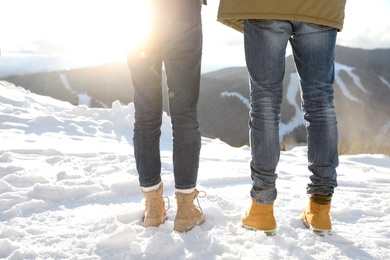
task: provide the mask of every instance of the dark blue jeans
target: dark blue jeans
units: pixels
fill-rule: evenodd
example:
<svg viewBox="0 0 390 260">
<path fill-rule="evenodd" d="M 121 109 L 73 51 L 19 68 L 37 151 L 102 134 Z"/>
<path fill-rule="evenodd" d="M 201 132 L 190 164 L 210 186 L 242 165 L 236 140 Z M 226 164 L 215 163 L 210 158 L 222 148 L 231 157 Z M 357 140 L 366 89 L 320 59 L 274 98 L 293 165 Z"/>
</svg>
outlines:
<svg viewBox="0 0 390 260">
<path fill-rule="evenodd" d="M 148 42 L 128 55 L 128 62 L 134 87 L 135 122 L 134 127 L 134 150 L 137 170 L 139 174 L 139 180 L 141 187 L 149 187 L 158 184 L 161 180 L 160 140 L 163 108 L 162 81 L 162 65 L 164 64 L 167 80 L 169 100 L 169 108 L 172 125 L 173 137 L 173 169 L 176 189 L 188 189 L 196 186 L 199 164 L 199 157 L 201 145 L 201 135 L 199 127 L 197 106 L 199 95 L 201 66 L 202 44 L 201 5 L 200 0 L 155 0 L 151 1 L 156 12 L 152 15 L 153 19 L 152 28 Z"/>
<path fill-rule="evenodd" d="M 337 184 L 336 168 L 338 164 L 338 137 L 337 120 L 333 102 L 334 98 L 334 71 L 335 45 L 337 33 L 336 29 L 319 25 L 293 21 L 271 20 L 245 20 L 244 35 L 246 61 L 250 79 L 250 101 L 251 105 L 250 118 L 250 142 L 252 157 L 250 165 L 253 184 L 251 195 L 256 202 L 264 204 L 269 204 L 273 203 L 277 195 L 275 184 L 277 178 L 276 169 L 280 156 L 279 129 L 281 106 L 283 95 L 283 81 L 285 70 L 285 56 L 287 43 L 290 42 L 292 47 L 294 60 L 299 77 L 303 111 L 307 129 L 308 153 L 308 168 L 312 174 L 307 189 L 307 194 L 332 194 Z"/>
</svg>

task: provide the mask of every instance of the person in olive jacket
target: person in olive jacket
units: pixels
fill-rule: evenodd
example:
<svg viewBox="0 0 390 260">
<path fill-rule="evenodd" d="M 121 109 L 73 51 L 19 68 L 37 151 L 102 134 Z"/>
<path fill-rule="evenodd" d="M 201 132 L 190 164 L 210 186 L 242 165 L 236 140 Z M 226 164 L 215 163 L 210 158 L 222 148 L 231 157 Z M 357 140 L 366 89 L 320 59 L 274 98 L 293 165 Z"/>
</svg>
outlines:
<svg viewBox="0 0 390 260">
<path fill-rule="evenodd" d="M 302 101 L 303 116 L 306 121 L 308 153 L 308 168 L 311 174 L 306 192 L 309 196 L 308 206 L 300 217 L 304 224 L 316 233 L 323 235 L 331 232 L 332 226 L 329 214 L 332 196 L 337 185 L 338 148 L 338 134 L 336 112 L 333 104 L 335 71 L 334 65 L 337 32 L 342 30 L 346 0 L 318 0 L 314 1 L 300 0 L 221 0 L 218 12 L 218 21 L 243 33 L 246 62 L 250 80 L 250 142 L 252 158 L 250 163 L 252 183 L 251 193 L 252 204 L 242 217 L 242 223 L 245 228 L 261 230 L 271 235 L 275 234 L 277 226 L 274 214 L 274 202 L 277 196 L 276 182 L 277 176 L 276 169 L 280 156 L 279 127 L 283 88 L 282 83 L 284 79 L 286 46 L 290 41 L 293 56 L 299 79 Z"/>
</svg>

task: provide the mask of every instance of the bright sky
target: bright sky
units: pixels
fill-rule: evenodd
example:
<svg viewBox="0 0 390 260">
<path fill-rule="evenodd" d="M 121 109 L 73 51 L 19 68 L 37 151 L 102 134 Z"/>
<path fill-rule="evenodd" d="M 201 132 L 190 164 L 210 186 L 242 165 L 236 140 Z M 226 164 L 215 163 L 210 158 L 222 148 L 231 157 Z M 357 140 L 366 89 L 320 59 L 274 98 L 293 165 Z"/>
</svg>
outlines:
<svg viewBox="0 0 390 260">
<path fill-rule="evenodd" d="M 130 43 L 134 43 L 141 38 L 147 27 L 146 0 L 5 0 L 0 0 L 0 45 L 3 56 L 9 53 L 19 53 L 68 54 L 75 55 L 81 59 L 92 59 L 101 60 L 117 58 L 123 58 L 126 48 Z M 388 17 L 390 10 L 390 0 L 347 0 L 346 16 L 344 30 L 339 34 L 338 41 L 339 45 L 369 49 L 380 48 L 390 48 L 390 21 Z M 203 63 L 204 68 L 244 65 L 243 39 L 241 34 L 218 23 L 216 19 L 219 0 L 209 0 L 209 5 L 203 7 L 204 48 Z"/>
<path fill-rule="evenodd" d="M 0 0 L 0 7 L 2 11 L 0 15 L 0 44 L 3 53 L 9 52 L 16 53 L 22 52 L 27 53 L 63 54 L 63 53 L 80 55 L 84 58 L 91 58 L 95 56 L 105 59 L 124 53 L 128 44 L 135 41 L 135 36 L 141 38 L 147 27 L 147 16 L 146 1 L 126 0 L 33 0 Z"/>
</svg>

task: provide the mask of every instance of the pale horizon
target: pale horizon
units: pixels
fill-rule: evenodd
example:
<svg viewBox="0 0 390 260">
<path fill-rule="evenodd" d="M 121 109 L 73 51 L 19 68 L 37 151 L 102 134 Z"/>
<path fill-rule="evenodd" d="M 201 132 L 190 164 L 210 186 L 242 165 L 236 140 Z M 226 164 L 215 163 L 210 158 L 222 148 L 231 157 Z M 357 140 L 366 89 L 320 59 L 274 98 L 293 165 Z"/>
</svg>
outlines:
<svg viewBox="0 0 390 260">
<path fill-rule="evenodd" d="M 0 5 L 5 12 L 0 16 L 0 41 L 1 55 L 6 56 L 20 54 L 31 54 L 55 56 L 67 56 L 81 64 L 103 61 L 115 61 L 126 59 L 126 52 L 129 47 L 141 40 L 147 29 L 148 24 L 146 1 L 127 0 L 116 0 L 112 1 L 104 0 L 97 1 L 87 0 L 82 1 L 70 0 L 38 0 L 34 1 L 22 0 L 0 0 Z M 366 1 L 360 0 L 347 1 L 344 29 L 338 36 L 337 45 L 349 47 L 367 49 L 390 48 L 390 21 L 383 22 L 384 18 L 390 13 L 390 1 L 382 0 L 373 1 L 368 5 Z M 226 67 L 239 66 L 245 66 L 245 60 L 242 34 L 217 22 L 217 13 L 219 1 L 211 1 L 202 10 L 203 32 L 204 36 L 202 66 L 204 72 Z M 292 53 L 289 47 L 286 56 Z"/>
</svg>

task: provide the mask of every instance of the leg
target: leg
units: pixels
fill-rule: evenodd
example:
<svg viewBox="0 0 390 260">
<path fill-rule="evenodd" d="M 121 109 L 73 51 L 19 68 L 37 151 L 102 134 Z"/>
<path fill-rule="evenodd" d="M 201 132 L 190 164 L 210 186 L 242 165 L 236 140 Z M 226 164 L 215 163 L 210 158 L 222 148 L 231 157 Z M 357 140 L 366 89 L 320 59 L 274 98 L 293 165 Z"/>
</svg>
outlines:
<svg viewBox="0 0 390 260">
<path fill-rule="evenodd" d="M 159 141 L 161 133 L 160 129 L 162 121 L 162 96 L 161 75 L 162 65 L 161 50 L 156 47 L 160 44 L 150 44 L 147 46 L 142 46 L 142 49 L 136 50 L 128 55 L 128 64 L 130 69 L 132 82 L 134 87 L 134 95 L 135 117 L 134 132 L 133 143 L 137 169 L 139 176 L 139 180 L 141 187 L 149 187 L 157 185 L 161 182 L 161 166 Z"/>
<path fill-rule="evenodd" d="M 167 218 L 166 212 L 169 207 L 169 199 L 168 202 L 168 208 L 166 208 L 163 196 L 163 186 L 161 179 L 160 141 L 162 117 L 162 88 L 161 84 L 162 66 L 162 61 L 159 34 L 151 33 L 148 41 L 138 49 L 134 49 L 128 56 L 128 64 L 130 69 L 132 82 L 134 87 L 134 95 L 135 117 L 134 132 L 133 143 L 137 169 L 139 176 L 139 180 L 145 200 L 145 211 L 143 221 L 144 227 L 157 226 L 164 223 Z M 158 28 L 157 26 L 158 16 L 153 16 L 156 20 L 154 29 Z"/>
<path fill-rule="evenodd" d="M 303 102 L 302 105 L 305 119 L 307 123 L 308 143 L 308 167 L 312 174 L 311 181 L 307 188 L 307 194 L 319 194 L 324 195 L 333 194 L 335 186 L 337 188 L 337 179 L 336 168 L 338 165 L 338 135 L 336 114 L 333 102 L 334 96 L 334 68 L 335 46 L 337 30 L 332 28 L 317 25 L 298 22 L 294 24 L 295 34 L 291 39 L 295 64 L 299 75 Z"/>
<path fill-rule="evenodd" d="M 308 185 L 307 192 L 310 196 L 308 207 L 301 215 L 301 219 L 311 230 L 320 235 L 330 234 L 332 229 L 332 225 L 329 213 L 330 211 L 332 195 L 337 184 L 336 168 L 338 164 L 338 154 L 337 145 L 338 139 L 337 122 L 335 110 L 333 103 L 334 93 L 333 89 L 334 79 L 334 54 L 337 31 L 331 28 L 318 25 L 294 22 L 295 35 L 291 38 L 294 58 L 299 76 L 303 101 L 302 105 L 305 119 L 307 123 L 308 141 L 308 158 L 309 164 L 308 168 L 312 172 L 311 181 Z"/>
<path fill-rule="evenodd" d="M 201 144 L 201 136 L 199 127 L 197 107 L 199 95 L 201 66 L 202 44 L 201 2 L 192 0 L 165 0 L 164 11 L 169 18 L 167 24 L 167 32 L 164 39 L 165 44 L 163 54 L 163 58 L 167 75 L 167 79 L 169 99 L 169 105 L 173 131 L 173 160 L 177 205 L 177 213 L 174 222 L 174 231 L 185 232 L 204 222 L 204 216 L 198 201 L 199 191 L 195 189 L 197 179 L 199 164 L 199 159 Z M 198 205 L 193 204 L 196 198 Z"/>
<path fill-rule="evenodd" d="M 165 45 L 163 53 L 163 58 L 167 75 L 167 79 L 169 99 L 169 106 L 173 129 L 173 159 L 175 183 L 175 189 L 190 189 L 196 186 L 199 163 L 199 157 L 201 145 L 201 136 L 199 127 L 197 107 L 199 94 L 201 65 L 202 45 L 201 1 L 166 0 L 164 10 L 170 19 L 167 23 L 167 32 L 164 39 Z"/>
<path fill-rule="evenodd" d="M 265 20 L 245 20 L 244 34 L 246 61 L 250 79 L 250 96 L 251 106 L 249 126 L 250 126 L 250 142 L 252 157 L 251 164 L 251 175 L 253 182 L 253 186 L 251 192 L 251 196 L 254 202 L 262 204 L 272 204 L 276 198 L 277 194 L 275 183 L 277 176 L 275 172 L 279 159 L 280 154 L 279 133 L 279 126 L 283 87 L 282 85 L 285 69 L 285 51 L 288 40 L 291 34 L 291 24 L 287 21 Z"/>
</svg>

